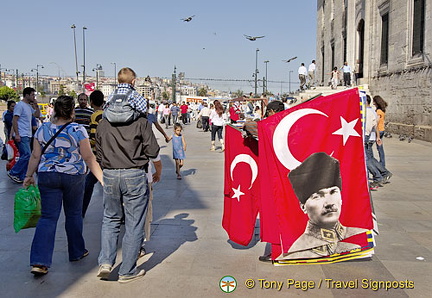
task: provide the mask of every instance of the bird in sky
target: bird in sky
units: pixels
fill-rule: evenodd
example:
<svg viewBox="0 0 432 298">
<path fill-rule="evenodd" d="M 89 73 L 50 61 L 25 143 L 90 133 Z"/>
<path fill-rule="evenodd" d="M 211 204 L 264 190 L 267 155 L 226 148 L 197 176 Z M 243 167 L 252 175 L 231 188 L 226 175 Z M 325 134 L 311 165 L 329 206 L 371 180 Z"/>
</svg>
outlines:
<svg viewBox="0 0 432 298">
<path fill-rule="evenodd" d="M 251 41 L 255 41 L 259 38 L 262 38 L 266 36 L 252 36 L 244 34 L 245 38 L 246 38 Z"/>
<path fill-rule="evenodd" d="M 193 16 L 190 16 L 186 18 L 180 19 L 183 20 L 185 22 L 190 22 L 193 18 L 194 16 L 195 18 L 195 15 L 191 15 Z"/>
<path fill-rule="evenodd" d="M 287 60 L 281 60 L 283 61 L 287 63 L 288 63 L 296 59 L 298 57 L 296 56 L 294 57 L 293 57 Z"/>
</svg>

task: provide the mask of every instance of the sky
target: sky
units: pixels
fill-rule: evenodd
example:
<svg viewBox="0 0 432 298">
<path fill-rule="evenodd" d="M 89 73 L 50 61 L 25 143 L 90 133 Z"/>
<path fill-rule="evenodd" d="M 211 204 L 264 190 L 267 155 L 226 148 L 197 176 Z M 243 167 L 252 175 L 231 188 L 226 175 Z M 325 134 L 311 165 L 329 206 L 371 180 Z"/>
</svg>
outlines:
<svg viewBox="0 0 432 298">
<path fill-rule="evenodd" d="M 235 80 L 251 80 L 251 82 L 227 82 L 191 80 L 195 83 L 205 83 L 218 90 L 251 92 L 254 88 L 253 75 L 257 59 L 260 80 L 265 76 L 265 62 L 267 59 L 267 75 L 269 81 L 284 81 L 285 83 L 269 83 L 268 89 L 274 93 L 287 92 L 290 70 L 293 89 L 298 86 L 297 69 L 303 61 L 307 67 L 316 54 L 316 1 L 312 0 L 221 0 L 217 1 L 191 0 L 176 1 L 172 0 L 151 1 L 133 0 L 121 2 L 111 1 L 83 1 L 22 0 L 18 1 L 2 1 L 0 24 L 3 33 L 0 48 L 0 63 L 2 68 L 18 69 L 20 73 L 28 74 L 38 65 L 43 65 L 39 75 L 75 76 L 75 62 L 72 24 L 76 24 L 76 36 L 78 65 L 83 65 L 83 26 L 88 28 L 85 32 L 86 73 L 94 76 L 93 68 L 99 63 L 105 72 L 105 76 L 114 77 L 114 61 L 118 70 L 125 66 L 133 68 L 139 77 L 151 76 L 170 78 L 176 65 L 177 73 L 184 72 L 186 78 L 230 79 Z M 255 41 L 248 41 L 243 35 L 266 36 Z M 185 22 L 180 19 L 195 15 L 191 22 Z M 289 63 L 282 62 L 295 56 L 299 58 Z"/>
</svg>

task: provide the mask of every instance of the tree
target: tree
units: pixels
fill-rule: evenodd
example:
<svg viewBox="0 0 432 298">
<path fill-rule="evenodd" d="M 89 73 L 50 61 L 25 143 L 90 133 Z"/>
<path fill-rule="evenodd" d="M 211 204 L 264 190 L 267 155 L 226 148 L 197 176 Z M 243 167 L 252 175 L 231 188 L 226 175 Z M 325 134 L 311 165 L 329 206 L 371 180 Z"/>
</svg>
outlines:
<svg viewBox="0 0 432 298">
<path fill-rule="evenodd" d="M 207 89 L 205 87 L 201 87 L 198 91 L 198 96 L 205 97 L 207 96 Z"/>
<path fill-rule="evenodd" d="M 171 97 L 170 96 L 169 92 L 165 91 L 164 92 L 163 90 L 162 95 L 163 100 L 167 100 Z"/>
<path fill-rule="evenodd" d="M 62 84 L 60 84 L 59 89 L 58 95 L 61 96 L 66 94 L 65 90 L 65 86 Z"/>
<path fill-rule="evenodd" d="M 6 86 L 2 86 L 1 88 L 0 86 L 0 99 L 5 101 L 10 100 L 19 100 L 19 96 L 14 89 L 11 88 Z"/>
<path fill-rule="evenodd" d="M 243 97 L 244 93 L 243 91 L 239 89 L 239 90 L 236 91 L 232 93 L 233 98 L 236 98 Z"/>
<path fill-rule="evenodd" d="M 77 92 L 76 94 L 75 90 L 73 90 L 69 92 L 69 95 L 74 98 L 77 98 Z"/>
</svg>

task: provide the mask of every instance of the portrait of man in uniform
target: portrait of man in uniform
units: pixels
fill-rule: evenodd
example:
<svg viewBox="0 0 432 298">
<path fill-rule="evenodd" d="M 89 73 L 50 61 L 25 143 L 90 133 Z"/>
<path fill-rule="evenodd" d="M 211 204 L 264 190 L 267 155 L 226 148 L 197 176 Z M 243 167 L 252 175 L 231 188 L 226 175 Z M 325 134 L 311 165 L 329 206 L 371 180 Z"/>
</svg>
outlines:
<svg viewBox="0 0 432 298">
<path fill-rule="evenodd" d="M 339 161 L 323 152 L 319 152 L 311 155 L 299 166 L 291 171 L 288 176 L 294 191 L 299 201 L 301 210 L 308 215 L 309 219 L 304 232 L 291 246 L 287 254 L 283 254 L 283 259 L 305 259 L 322 257 L 349 251 L 360 248 L 358 244 L 341 241 L 355 235 L 367 232 L 367 229 L 352 227 L 347 227 L 341 224 L 339 220 L 342 209 L 342 198 L 341 194 L 342 184 Z"/>
</svg>

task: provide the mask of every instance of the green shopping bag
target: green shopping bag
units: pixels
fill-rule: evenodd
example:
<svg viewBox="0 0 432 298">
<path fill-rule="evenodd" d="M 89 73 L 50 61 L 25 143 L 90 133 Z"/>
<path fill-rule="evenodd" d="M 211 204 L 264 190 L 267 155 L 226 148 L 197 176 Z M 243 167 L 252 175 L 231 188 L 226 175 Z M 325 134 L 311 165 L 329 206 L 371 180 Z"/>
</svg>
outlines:
<svg viewBox="0 0 432 298">
<path fill-rule="evenodd" d="M 34 185 L 31 185 L 27 188 L 23 188 L 19 189 L 15 195 L 14 206 L 14 229 L 16 233 L 23 229 L 28 228 L 35 227 L 41 215 L 41 208 L 40 193 L 38 187 Z"/>
</svg>

